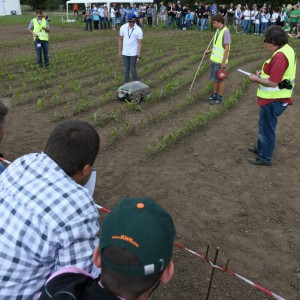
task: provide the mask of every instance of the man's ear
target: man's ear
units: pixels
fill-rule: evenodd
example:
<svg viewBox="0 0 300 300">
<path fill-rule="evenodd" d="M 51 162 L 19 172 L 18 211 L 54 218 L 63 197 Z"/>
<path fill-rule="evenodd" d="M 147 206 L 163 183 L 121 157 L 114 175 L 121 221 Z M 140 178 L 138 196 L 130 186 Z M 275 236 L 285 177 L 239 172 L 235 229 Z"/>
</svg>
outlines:
<svg viewBox="0 0 300 300">
<path fill-rule="evenodd" d="M 174 273 L 174 264 L 172 260 L 171 260 L 167 267 L 165 268 L 163 272 L 160 281 L 161 279 L 161 282 L 166 284 L 167 283 L 170 281 Z"/>
<path fill-rule="evenodd" d="M 95 265 L 99 268 L 101 267 L 101 262 L 100 251 L 99 246 L 97 246 L 93 253 L 93 261 Z"/>
<path fill-rule="evenodd" d="M 86 164 L 80 172 L 81 172 L 82 176 L 86 177 L 87 175 L 91 173 L 91 170 L 93 166 L 89 164 Z"/>
</svg>

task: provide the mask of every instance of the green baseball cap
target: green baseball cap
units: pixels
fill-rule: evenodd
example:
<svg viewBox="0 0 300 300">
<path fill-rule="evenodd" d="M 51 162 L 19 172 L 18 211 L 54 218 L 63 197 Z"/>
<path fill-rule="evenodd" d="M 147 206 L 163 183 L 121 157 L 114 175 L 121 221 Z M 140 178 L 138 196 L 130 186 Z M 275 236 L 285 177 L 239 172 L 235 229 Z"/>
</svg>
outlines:
<svg viewBox="0 0 300 300">
<path fill-rule="evenodd" d="M 101 259 L 104 265 L 109 269 L 116 272 L 131 275 L 148 275 L 162 271 L 169 263 L 173 254 L 173 245 L 176 232 L 171 216 L 153 200 L 148 198 L 124 198 L 117 207 L 108 214 L 103 223 L 100 241 Z M 112 246 L 122 248 L 132 253 L 141 261 L 141 266 L 128 266 L 115 263 L 103 255 L 103 249 Z"/>
</svg>

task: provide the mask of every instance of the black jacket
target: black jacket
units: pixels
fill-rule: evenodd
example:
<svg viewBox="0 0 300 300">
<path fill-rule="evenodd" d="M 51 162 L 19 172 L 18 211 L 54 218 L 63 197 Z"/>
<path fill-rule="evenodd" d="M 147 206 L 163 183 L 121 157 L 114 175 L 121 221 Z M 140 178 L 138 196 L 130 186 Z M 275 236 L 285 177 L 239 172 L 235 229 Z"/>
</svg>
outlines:
<svg viewBox="0 0 300 300">
<path fill-rule="evenodd" d="M 39 300 L 98 300 L 120 300 L 120 299 L 107 290 L 101 287 L 98 283 L 100 279 L 94 279 L 90 277 L 86 276 L 82 274 L 72 273 L 64 273 L 57 276 L 52 279 L 45 285 L 39 298 Z"/>
</svg>

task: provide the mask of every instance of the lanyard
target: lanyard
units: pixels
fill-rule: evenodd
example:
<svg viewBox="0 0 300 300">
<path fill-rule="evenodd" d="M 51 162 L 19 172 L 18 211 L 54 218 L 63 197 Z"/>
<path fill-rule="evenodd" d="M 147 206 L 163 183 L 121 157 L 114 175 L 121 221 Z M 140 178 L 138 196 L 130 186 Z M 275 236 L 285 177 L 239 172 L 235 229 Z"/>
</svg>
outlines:
<svg viewBox="0 0 300 300">
<path fill-rule="evenodd" d="M 131 37 L 133 32 L 134 28 L 132 29 L 130 35 L 129 32 L 129 27 L 128 30 L 128 35 L 129 41 Z"/>
</svg>

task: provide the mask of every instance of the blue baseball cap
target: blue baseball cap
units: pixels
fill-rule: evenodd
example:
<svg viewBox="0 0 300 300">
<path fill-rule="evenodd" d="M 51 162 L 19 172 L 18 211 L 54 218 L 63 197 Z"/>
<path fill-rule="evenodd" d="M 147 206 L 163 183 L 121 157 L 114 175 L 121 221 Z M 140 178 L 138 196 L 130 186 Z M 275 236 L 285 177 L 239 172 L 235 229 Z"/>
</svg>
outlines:
<svg viewBox="0 0 300 300">
<path fill-rule="evenodd" d="M 129 13 L 127 16 L 127 20 L 130 21 L 136 21 L 136 15 L 133 13 Z"/>
</svg>

